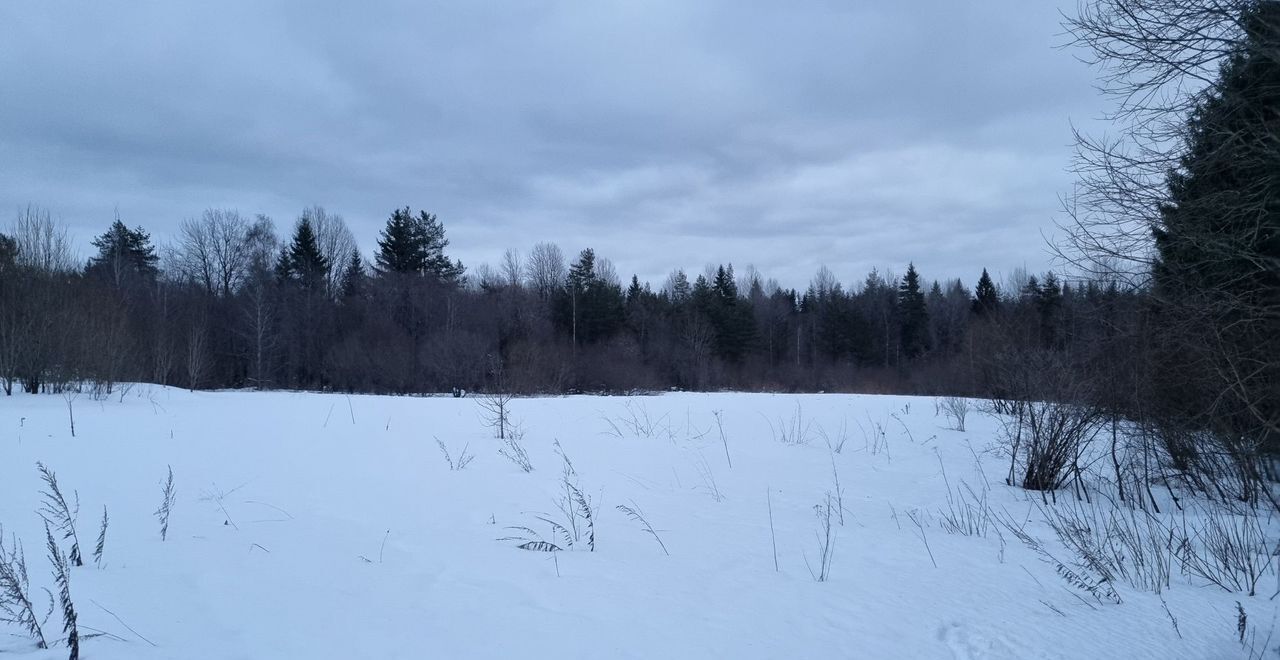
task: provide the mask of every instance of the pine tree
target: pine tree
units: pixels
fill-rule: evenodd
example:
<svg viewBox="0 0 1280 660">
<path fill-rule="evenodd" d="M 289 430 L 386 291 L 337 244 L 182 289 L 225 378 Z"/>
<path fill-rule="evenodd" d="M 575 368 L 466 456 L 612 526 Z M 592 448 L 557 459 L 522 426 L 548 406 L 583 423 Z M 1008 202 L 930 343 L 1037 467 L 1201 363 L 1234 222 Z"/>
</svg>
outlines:
<svg viewBox="0 0 1280 660">
<path fill-rule="evenodd" d="M 998 310 L 1000 301 L 998 292 L 985 267 L 976 286 L 972 306 L 972 311 L 979 316 L 983 316 L 991 314 Z"/>
<path fill-rule="evenodd" d="M 900 338 L 903 355 L 908 358 L 917 357 L 928 349 L 928 315 L 925 297 L 920 285 L 920 278 L 912 263 L 910 265 L 899 288 L 898 301 Z"/>
<path fill-rule="evenodd" d="M 140 227 L 129 229 L 118 217 L 106 232 L 91 242 L 98 252 L 90 261 L 86 269 L 88 275 L 103 277 L 118 287 L 135 280 L 153 281 L 159 273 L 158 265 L 159 259 L 151 243 L 149 234 Z"/>
</svg>

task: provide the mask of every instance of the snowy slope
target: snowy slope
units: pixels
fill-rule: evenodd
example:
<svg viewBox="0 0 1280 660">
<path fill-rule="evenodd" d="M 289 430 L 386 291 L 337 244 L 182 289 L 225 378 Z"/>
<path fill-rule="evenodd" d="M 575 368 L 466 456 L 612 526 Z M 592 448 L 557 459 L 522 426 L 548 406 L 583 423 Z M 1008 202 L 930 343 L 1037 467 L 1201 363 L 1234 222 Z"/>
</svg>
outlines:
<svg viewBox="0 0 1280 660">
<path fill-rule="evenodd" d="M 990 486 L 989 503 L 1054 548 L 1032 498 L 1003 484 L 1004 460 L 991 451 L 996 422 L 972 412 L 967 433 L 949 430 L 929 398 L 834 395 L 672 394 L 650 397 L 517 398 L 511 405 L 535 469 L 527 474 L 505 458 L 473 399 L 230 392 L 200 393 L 139 385 L 122 398 L 75 400 L 76 438 L 69 434 L 66 402 L 58 396 L 0 397 L 0 525 L 24 542 L 34 587 L 52 586 L 39 518 L 39 460 L 55 471 L 63 489 L 79 491 L 81 544 L 88 559 L 104 504 L 110 516 L 103 566 L 73 569 L 71 588 L 83 633 L 106 632 L 83 643 L 83 657 L 93 659 L 230 658 L 1247 658 L 1236 637 L 1237 599 L 1264 636 L 1277 614 L 1272 575 L 1254 598 L 1202 585 L 1176 571 L 1162 604 L 1159 596 L 1116 584 L 1122 604 L 1102 603 L 1070 585 L 1017 539 L 947 534 L 939 520 L 950 485 Z M 596 504 L 595 551 L 534 552 L 517 549 L 510 526 L 530 526 L 550 540 L 556 539 L 537 514 L 558 515 L 562 467 L 555 440 L 571 460 L 583 491 Z M 834 489 L 833 462 L 843 493 L 843 525 L 836 516 L 830 580 L 816 583 L 818 505 Z M 168 541 L 161 541 L 155 515 L 167 466 L 172 465 L 178 490 Z M 31 658 L 65 658 L 65 648 L 36 652 L 16 628 L 5 628 L 0 650 Z M 640 506 L 670 553 L 615 506 Z M 476 457 L 463 471 L 450 471 L 435 438 L 455 457 L 465 444 Z M 779 439 L 783 429 L 799 429 L 798 445 Z M 62 626 L 56 613 L 44 627 L 52 639 Z M 842 453 L 830 451 L 843 429 L 847 438 Z"/>
</svg>

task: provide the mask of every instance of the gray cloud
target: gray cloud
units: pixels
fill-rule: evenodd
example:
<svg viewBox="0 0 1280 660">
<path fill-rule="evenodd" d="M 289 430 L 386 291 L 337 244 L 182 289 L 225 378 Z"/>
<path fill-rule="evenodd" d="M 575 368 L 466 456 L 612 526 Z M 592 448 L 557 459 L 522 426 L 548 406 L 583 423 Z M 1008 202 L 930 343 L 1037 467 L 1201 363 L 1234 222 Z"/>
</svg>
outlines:
<svg viewBox="0 0 1280 660">
<path fill-rule="evenodd" d="M 571 253 L 588 245 L 656 285 L 673 266 L 699 272 L 705 262 L 751 263 L 787 284 L 802 286 L 821 263 L 854 283 L 872 266 L 902 268 L 913 259 L 927 277 L 974 277 L 979 268 L 1048 267 L 1042 236 L 1071 182 L 1068 120 L 1089 120 L 1098 107 L 1087 69 L 1058 49 L 1058 12 L 1051 4 L 1009 0 L 975 3 L 732 2 L 266 3 L 102 2 L 70 9 L 57 3 L 12 0 L 0 6 L 0 215 L 32 201 L 53 210 L 86 243 L 115 212 L 163 239 L 184 219 L 215 205 L 268 214 L 286 227 L 304 206 L 317 203 L 344 215 L 367 250 L 390 209 L 407 204 L 436 212 L 447 226 L 455 254 L 470 264 L 497 260 L 503 249 L 553 239 Z"/>
</svg>

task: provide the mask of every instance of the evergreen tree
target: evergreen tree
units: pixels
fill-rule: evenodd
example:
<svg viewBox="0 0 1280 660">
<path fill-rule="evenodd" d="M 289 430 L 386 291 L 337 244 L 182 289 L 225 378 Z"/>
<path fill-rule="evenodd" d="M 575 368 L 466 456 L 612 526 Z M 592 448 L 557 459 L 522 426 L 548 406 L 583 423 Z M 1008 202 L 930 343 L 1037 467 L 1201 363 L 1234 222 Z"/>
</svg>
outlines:
<svg viewBox="0 0 1280 660">
<path fill-rule="evenodd" d="M 689 299 L 692 293 L 692 288 L 686 274 L 682 269 L 677 269 L 671 276 L 669 282 L 669 292 L 672 303 L 679 305 L 686 303 Z"/>
<path fill-rule="evenodd" d="M 361 256 L 357 250 L 353 250 L 350 258 L 343 273 L 342 286 L 342 297 L 349 300 L 359 297 L 364 292 L 366 275 Z"/>
<path fill-rule="evenodd" d="M 1258 437 L 1259 428 L 1269 428 L 1271 452 L 1280 439 L 1280 330 L 1280 152 L 1277 144 L 1280 128 L 1280 2 L 1252 2 L 1241 21 L 1246 37 L 1222 66 L 1217 81 L 1202 95 L 1186 124 L 1184 151 L 1177 168 L 1167 174 L 1168 202 L 1160 208 L 1160 224 L 1153 230 L 1158 257 L 1154 270 L 1162 369 L 1166 374 L 1165 395 L 1190 416 L 1203 415 L 1226 436 Z"/>
<path fill-rule="evenodd" d="M 277 274 L 284 281 L 293 283 L 308 291 L 322 291 L 331 267 L 327 260 L 321 252 L 317 242 L 316 235 L 309 220 L 304 217 L 298 221 L 291 243 L 283 249 L 276 268 Z"/>
<path fill-rule="evenodd" d="M 701 297 L 702 305 L 701 310 L 710 320 L 715 336 L 715 354 L 732 362 L 741 361 L 755 333 L 755 320 L 750 308 L 739 300 L 737 286 L 731 264 L 727 266 L 718 266 L 714 279 Z M 698 280 L 705 284 L 705 277 Z"/>
<path fill-rule="evenodd" d="M 922 354 L 928 347 L 928 315 L 925 297 L 920 285 L 919 275 L 912 264 L 910 264 L 899 289 L 898 302 L 900 338 L 903 355 L 908 358 L 913 358 Z"/>
<path fill-rule="evenodd" d="M 984 268 L 976 287 L 972 305 L 973 312 L 981 317 L 995 312 L 999 306 L 999 294 L 986 269 Z"/>
<path fill-rule="evenodd" d="M 377 240 L 378 250 L 375 255 L 376 270 L 380 273 L 419 274 L 425 270 L 425 246 L 417 229 L 417 221 L 411 214 L 408 207 L 394 210 Z"/>
<path fill-rule="evenodd" d="M 102 277 L 119 287 L 133 280 L 154 281 L 159 272 L 158 265 L 159 259 L 151 243 L 149 234 L 140 227 L 129 229 L 118 217 L 105 233 L 93 240 L 92 245 L 99 251 L 90 261 L 86 269 L 86 275 Z"/>
<path fill-rule="evenodd" d="M 11 272 L 15 267 L 18 256 L 18 249 L 16 240 L 10 236 L 0 233 L 0 278 Z"/>
<path fill-rule="evenodd" d="M 1022 301 L 1030 301 L 1034 304 L 1041 297 L 1041 288 L 1039 280 L 1035 275 L 1029 276 L 1020 293 Z"/>
<path fill-rule="evenodd" d="M 555 295 L 554 308 L 557 324 L 578 344 L 590 344 L 612 337 L 622 326 L 626 318 L 625 297 L 620 285 L 602 278 L 596 273 L 594 251 L 588 247 L 580 253 L 579 258 L 569 269 L 564 288 Z"/>
<path fill-rule="evenodd" d="M 1048 348 L 1058 347 L 1059 325 L 1061 321 L 1061 312 L 1063 304 L 1063 295 L 1057 277 L 1054 273 L 1050 272 L 1045 275 L 1044 283 L 1036 288 L 1034 302 L 1039 319 L 1039 331 L 1042 344 Z"/>
<path fill-rule="evenodd" d="M 460 261 L 452 261 L 444 254 L 444 250 L 449 244 L 444 228 L 435 215 L 421 210 L 415 217 L 408 206 L 394 211 L 380 234 L 375 261 L 377 272 L 431 276 L 443 282 L 457 283 L 465 271 Z"/>
<path fill-rule="evenodd" d="M 638 276 L 634 274 L 626 294 L 626 304 L 629 307 L 639 302 L 643 290 L 638 280 Z"/>
</svg>

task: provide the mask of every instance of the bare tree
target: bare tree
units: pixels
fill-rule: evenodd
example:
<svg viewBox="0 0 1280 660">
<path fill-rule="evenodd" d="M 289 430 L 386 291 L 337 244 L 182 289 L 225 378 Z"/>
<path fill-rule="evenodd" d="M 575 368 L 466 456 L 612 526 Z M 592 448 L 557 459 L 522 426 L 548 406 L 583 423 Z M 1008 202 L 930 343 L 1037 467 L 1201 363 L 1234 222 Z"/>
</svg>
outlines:
<svg viewBox="0 0 1280 660">
<path fill-rule="evenodd" d="M 37 206 L 29 205 L 19 213 L 14 225 L 12 235 L 17 245 L 17 264 L 46 274 L 71 272 L 77 269 L 79 264 L 66 229 L 53 221 L 48 211 Z"/>
<path fill-rule="evenodd" d="M 1083 51 L 1085 61 L 1102 71 L 1098 86 L 1114 103 L 1106 118 L 1113 128 L 1109 137 L 1095 137 L 1075 130 L 1077 187 L 1065 202 L 1065 219 L 1059 223 L 1062 238 L 1055 246 L 1058 256 L 1081 271 L 1099 277 L 1123 277 L 1132 285 L 1142 285 L 1150 275 L 1154 257 L 1151 227 L 1159 225 L 1161 205 L 1168 200 L 1166 177 L 1183 154 L 1185 121 L 1201 98 L 1201 92 L 1215 81 L 1222 63 L 1246 41 L 1243 20 L 1248 10 L 1258 5 L 1258 0 L 1087 0 L 1065 24 L 1072 45 Z"/>
<path fill-rule="evenodd" d="M 603 283 L 614 286 L 621 286 L 621 281 L 615 265 L 611 260 L 605 257 L 598 257 L 595 262 L 595 272 L 598 279 Z"/>
<path fill-rule="evenodd" d="M 525 273 L 531 287 L 541 299 L 548 299 L 553 292 L 563 285 L 567 274 L 564 255 L 558 245 L 544 242 L 536 244 L 530 253 L 525 266 Z"/>
<path fill-rule="evenodd" d="M 191 219 L 184 221 L 180 227 L 175 258 L 177 269 L 187 277 L 203 284 L 210 294 L 228 296 L 237 289 L 245 276 L 250 261 L 249 224 L 236 210 L 207 209 L 199 220 Z"/>
<path fill-rule="evenodd" d="M 186 366 L 189 389 L 193 391 L 199 387 L 203 381 L 208 367 L 208 351 L 206 343 L 205 321 L 197 320 L 192 323 L 188 337 L 187 347 Z"/>
<path fill-rule="evenodd" d="M 839 280 L 831 270 L 825 265 L 820 265 L 817 271 L 810 282 L 810 289 L 821 298 L 825 297 L 837 289 L 840 285 Z"/>
<path fill-rule="evenodd" d="M 513 248 L 509 248 L 504 252 L 500 268 L 501 277 L 505 286 L 514 289 L 518 288 L 522 285 L 524 277 L 524 269 L 522 263 L 522 258 L 518 250 Z"/>
<path fill-rule="evenodd" d="M 303 210 L 301 218 L 309 220 L 316 237 L 319 250 L 331 267 L 326 277 L 326 289 L 330 295 L 336 295 L 340 292 L 344 271 L 340 266 L 348 262 L 352 253 L 358 249 L 354 236 L 341 216 L 327 212 L 323 207 L 316 205 Z"/>
<path fill-rule="evenodd" d="M 273 222 L 270 217 L 259 213 L 246 230 L 247 263 L 246 268 L 247 273 L 251 275 L 255 273 L 270 273 L 280 244 Z"/>
<path fill-rule="evenodd" d="M 242 309 L 242 321 L 239 327 L 239 333 L 248 344 L 249 380 L 259 391 L 270 383 L 270 364 L 275 352 L 276 342 L 275 302 L 266 273 L 252 278 L 244 290 Z"/>
<path fill-rule="evenodd" d="M 495 436 L 499 439 L 507 439 L 513 431 L 513 426 L 510 414 L 510 403 L 515 398 L 513 394 L 497 391 L 480 395 L 477 399 L 477 404 L 480 408 L 482 419 L 486 425 L 494 429 Z"/>
<path fill-rule="evenodd" d="M 473 268 L 470 277 L 467 278 L 467 282 L 471 290 L 495 290 L 500 289 L 505 285 L 504 275 L 487 263 L 481 263 Z"/>
</svg>

